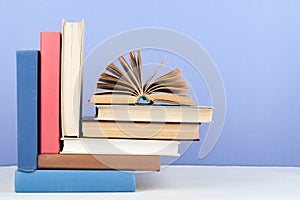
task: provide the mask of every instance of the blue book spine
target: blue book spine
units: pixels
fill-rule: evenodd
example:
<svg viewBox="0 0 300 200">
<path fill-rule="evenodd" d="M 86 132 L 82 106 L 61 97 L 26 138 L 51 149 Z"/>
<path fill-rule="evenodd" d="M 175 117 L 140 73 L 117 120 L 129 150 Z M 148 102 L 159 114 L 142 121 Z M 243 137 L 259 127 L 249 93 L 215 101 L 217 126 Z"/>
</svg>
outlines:
<svg viewBox="0 0 300 200">
<path fill-rule="evenodd" d="M 39 61 L 39 51 L 33 50 L 26 50 L 22 51 L 16 51 L 17 77 L 17 129 L 18 151 L 18 170 L 27 172 L 34 171 L 37 167 L 38 143 L 38 77 L 39 69 L 38 71 Z"/>
<path fill-rule="evenodd" d="M 29 173 L 16 170 L 15 175 L 15 191 L 18 192 L 134 192 L 136 187 L 136 183 L 134 171 L 101 170 L 37 170 Z"/>
</svg>

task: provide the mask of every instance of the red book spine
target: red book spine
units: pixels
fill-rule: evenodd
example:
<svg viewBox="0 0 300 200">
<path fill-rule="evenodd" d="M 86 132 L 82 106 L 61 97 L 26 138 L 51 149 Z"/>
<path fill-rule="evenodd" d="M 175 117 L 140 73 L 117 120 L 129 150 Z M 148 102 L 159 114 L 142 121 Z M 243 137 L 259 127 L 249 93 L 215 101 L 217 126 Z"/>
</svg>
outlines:
<svg viewBox="0 0 300 200">
<path fill-rule="evenodd" d="M 60 63 L 61 41 L 61 33 L 57 32 L 41 32 L 40 37 L 40 60 L 41 64 L 40 77 L 40 153 L 44 154 L 47 153 L 59 153 L 60 149 L 60 135 L 61 131 L 60 124 Z"/>
</svg>

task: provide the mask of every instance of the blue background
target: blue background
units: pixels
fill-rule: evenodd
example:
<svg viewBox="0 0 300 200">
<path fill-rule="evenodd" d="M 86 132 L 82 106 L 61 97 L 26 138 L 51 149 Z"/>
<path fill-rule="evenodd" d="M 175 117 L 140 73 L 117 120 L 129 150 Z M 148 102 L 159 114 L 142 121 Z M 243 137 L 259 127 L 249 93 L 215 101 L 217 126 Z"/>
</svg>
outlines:
<svg viewBox="0 0 300 200">
<path fill-rule="evenodd" d="M 181 32 L 194 39 L 205 48 L 217 66 L 223 79 L 226 90 L 227 100 L 227 112 L 225 124 L 221 138 L 211 153 L 203 160 L 198 160 L 198 153 L 201 143 L 195 143 L 175 164 L 242 165 L 261 165 L 300 166 L 300 70 L 300 1 L 259 0 L 239 1 L 166 1 L 154 0 L 150 2 L 134 1 L 61 1 L 57 0 L 41 1 L 36 0 L 18 1 L 7 1 L 1 0 L 0 5 L 1 26 L 0 37 L 1 55 L 0 53 L 1 106 L 0 119 L 1 123 L 0 142 L 0 165 L 11 165 L 17 163 L 16 142 L 16 90 L 15 49 L 39 49 L 39 32 L 44 31 L 61 31 L 61 18 L 73 21 L 85 20 L 85 56 L 98 44 L 113 35 L 129 29 L 145 27 L 159 27 L 172 29 Z M 191 86 L 196 86 L 198 82 L 191 82 Z"/>
</svg>

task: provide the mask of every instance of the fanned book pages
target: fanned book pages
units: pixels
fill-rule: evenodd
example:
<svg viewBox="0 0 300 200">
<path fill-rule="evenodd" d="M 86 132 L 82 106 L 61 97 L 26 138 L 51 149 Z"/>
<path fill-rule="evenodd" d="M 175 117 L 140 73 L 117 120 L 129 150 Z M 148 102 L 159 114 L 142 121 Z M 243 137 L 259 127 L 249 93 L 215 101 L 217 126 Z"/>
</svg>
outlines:
<svg viewBox="0 0 300 200">
<path fill-rule="evenodd" d="M 79 130 L 81 106 L 82 75 L 83 53 L 84 22 L 68 22 L 63 19 L 62 26 L 62 42 L 61 65 L 61 104 L 62 136 L 79 136 Z"/>
<path fill-rule="evenodd" d="M 123 69 L 122 71 L 113 61 L 106 68 L 107 72 L 103 72 L 100 76 L 96 87 L 103 90 L 95 92 L 89 102 L 92 104 L 139 104 L 142 100 L 148 104 L 151 104 L 155 102 L 161 102 L 182 105 L 195 105 L 193 101 L 186 93 L 189 89 L 188 84 L 182 79 L 182 75 L 180 69 L 175 69 L 157 78 L 156 78 L 159 68 L 163 65 L 163 61 L 144 82 L 142 74 L 142 62 L 140 50 L 135 51 L 137 52 L 129 52 L 128 56 L 129 60 L 128 62 L 122 55 L 118 59 Z"/>
</svg>

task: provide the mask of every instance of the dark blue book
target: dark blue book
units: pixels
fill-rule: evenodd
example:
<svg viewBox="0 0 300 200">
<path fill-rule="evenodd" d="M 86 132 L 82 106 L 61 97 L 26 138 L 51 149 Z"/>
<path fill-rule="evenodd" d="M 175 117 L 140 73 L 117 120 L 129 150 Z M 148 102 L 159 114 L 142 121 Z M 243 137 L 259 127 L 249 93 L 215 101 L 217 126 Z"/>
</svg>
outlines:
<svg viewBox="0 0 300 200">
<path fill-rule="evenodd" d="M 29 173 L 16 170 L 15 175 L 15 191 L 18 192 L 134 192 L 136 187 L 136 183 L 134 171 L 101 170 L 37 170 Z"/>
<path fill-rule="evenodd" d="M 34 171 L 37 167 L 38 143 L 38 78 L 39 68 L 38 70 L 39 62 L 39 51 L 33 50 L 16 51 L 17 77 L 17 129 L 18 151 L 18 170 L 27 172 Z"/>
</svg>

